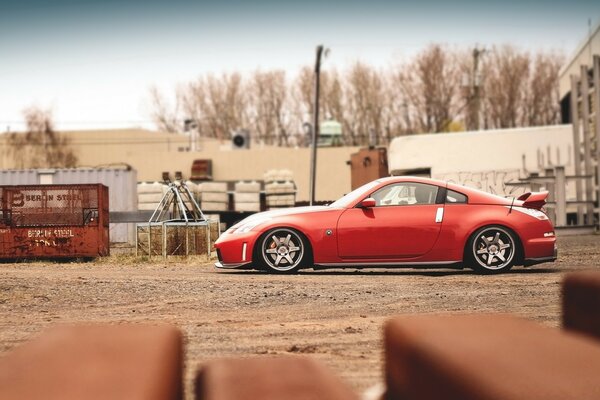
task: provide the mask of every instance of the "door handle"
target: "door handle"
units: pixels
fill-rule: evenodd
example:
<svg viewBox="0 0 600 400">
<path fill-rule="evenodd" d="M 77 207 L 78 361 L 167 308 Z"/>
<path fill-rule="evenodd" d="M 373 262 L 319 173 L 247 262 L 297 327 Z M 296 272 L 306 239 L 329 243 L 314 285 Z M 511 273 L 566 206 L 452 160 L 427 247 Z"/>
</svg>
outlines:
<svg viewBox="0 0 600 400">
<path fill-rule="evenodd" d="M 440 223 L 443 221 L 444 209 L 443 207 L 439 207 L 437 210 L 435 220 L 436 223 Z"/>
</svg>

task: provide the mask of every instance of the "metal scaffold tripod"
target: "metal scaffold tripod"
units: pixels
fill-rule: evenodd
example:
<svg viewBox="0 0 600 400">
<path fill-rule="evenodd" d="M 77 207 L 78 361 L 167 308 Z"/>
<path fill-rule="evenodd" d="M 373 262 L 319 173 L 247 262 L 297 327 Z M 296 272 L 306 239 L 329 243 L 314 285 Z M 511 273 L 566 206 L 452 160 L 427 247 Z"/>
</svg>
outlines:
<svg viewBox="0 0 600 400">
<path fill-rule="evenodd" d="M 170 182 L 161 200 L 147 223 L 138 224 L 136 231 L 136 255 L 161 255 L 165 258 L 172 255 L 183 256 L 205 254 L 210 261 L 214 241 L 220 234 L 219 222 L 207 218 L 200 208 L 194 196 L 183 181 Z"/>
</svg>

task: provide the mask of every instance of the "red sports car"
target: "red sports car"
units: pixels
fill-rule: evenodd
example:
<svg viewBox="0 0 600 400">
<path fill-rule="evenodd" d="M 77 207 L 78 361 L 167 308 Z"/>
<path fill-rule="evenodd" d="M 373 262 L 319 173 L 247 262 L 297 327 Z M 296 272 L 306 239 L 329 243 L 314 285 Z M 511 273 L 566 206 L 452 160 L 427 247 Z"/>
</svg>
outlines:
<svg viewBox="0 0 600 400">
<path fill-rule="evenodd" d="M 215 243 L 219 262 L 215 263 L 217 268 L 255 268 L 280 273 L 290 273 L 302 268 L 330 268 L 351 267 L 355 268 L 408 266 L 413 267 L 470 267 L 482 273 L 497 273 L 509 270 L 515 263 L 524 266 L 555 260 L 557 256 L 555 233 L 551 222 L 542 210 L 548 193 L 527 193 L 517 198 L 505 198 L 478 190 L 432 179 L 412 177 L 388 177 L 371 182 L 351 192 L 329 205 L 285 209 L 254 214 L 228 229 Z"/>
</svg>

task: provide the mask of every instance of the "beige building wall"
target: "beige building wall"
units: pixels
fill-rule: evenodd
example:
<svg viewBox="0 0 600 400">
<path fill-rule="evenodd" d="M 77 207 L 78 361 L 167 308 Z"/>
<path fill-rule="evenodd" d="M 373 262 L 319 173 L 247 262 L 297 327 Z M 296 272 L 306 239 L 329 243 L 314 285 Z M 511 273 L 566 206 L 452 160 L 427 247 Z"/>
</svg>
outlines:
<svg viewBox="0 0 600 400">
<path fill-rule="evenodd" d="M 559 73 L 559 90 L 561 99 L 570 92 L 571 88 L 570 76 L 574 75 L 581 76 L 581 65 L 586 65 L 591 69 L 593 65 L 593 55 L 600 55 L 600 24 L 598 24 L 591 34 L 581 44 L 563 67 Z"/>
<path fill-rule="evenodd" d="M 199 151 L 178 151 L 191 145 L 189 138 L 183 135 L 162 133 L 138 129 L 71 131 L 62 132 L 71 139 L 71 145 L 77 156 L 81 167 L 106 167 L 121 163 L 129 164 L 137 170 L 139 181 L 152 181 L 161 179 L 162 171 L 169 171 L 173 175 L 175 171 L 181 171 L 186 179 L 190 177 L 192 163 L 194 159 L 212 159 L 214 180 L 262 180 L 264 172 L 270 169 L 288 169 L 292 171 L 298 188 L 297 201 L 307 201 L 309 197 L 310 148 L 253 147 L 247 150 L 233 150 L 229 142 L 221 143 L 215 140 L 202 140 L 198 145 Z M 318 148 L 316 200 L 321 201 L 334 200 L 351 190 L 350 167 L 345 163 L 359 147 Z M 7 157 L 5 139 L 4 135 L 0 135 L 0 148 L 2 155 L 2 169 L 9 169 L 17 167 L 11 157 Z"/>
<path fill-rule="evenodd" d="M 564 166 L 567 175 L 574 175 L 572 125 L 562 125 L 453 133 L 449 134 L 429 134 L 404 136 L 393 139 L 389 147 L 388 158 L 390 170 L 397 175 L 413 170 L 429 170 L 432 178 L 438 179 L 476 188 L 504 196 L 517 196 L 532 189 L 528 186 L 514 185 L 532 173 L 546 174 L 544 169 L 556 166 Z M 568 181 L 566 191 L 568 200 L 575 200 L 575 181 Z M 576 212 L 576 207 L 571 206 L 569 212 Z"/>
</svg>

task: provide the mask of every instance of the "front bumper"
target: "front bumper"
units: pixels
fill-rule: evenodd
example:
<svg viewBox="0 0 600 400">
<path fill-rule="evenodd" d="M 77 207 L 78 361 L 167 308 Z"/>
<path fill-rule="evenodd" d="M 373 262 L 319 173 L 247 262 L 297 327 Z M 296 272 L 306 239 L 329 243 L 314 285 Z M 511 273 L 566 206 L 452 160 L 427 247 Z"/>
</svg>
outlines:
<svg viewBox="0 0 600 400">
<path fill-rule="evenodd" d="M 230 234 L 226 233 L 220 236 L 218 240 L 215 243 L 215 247 L 217 252 L 218 262 L 214 264 L 216 268 L 223 269 L 240 269 L 249 266 L 252 262 L 252 251 L 255 241 L 257 238 L 257 233 L 253 231 L 241 234 Z"/>
</svg>

